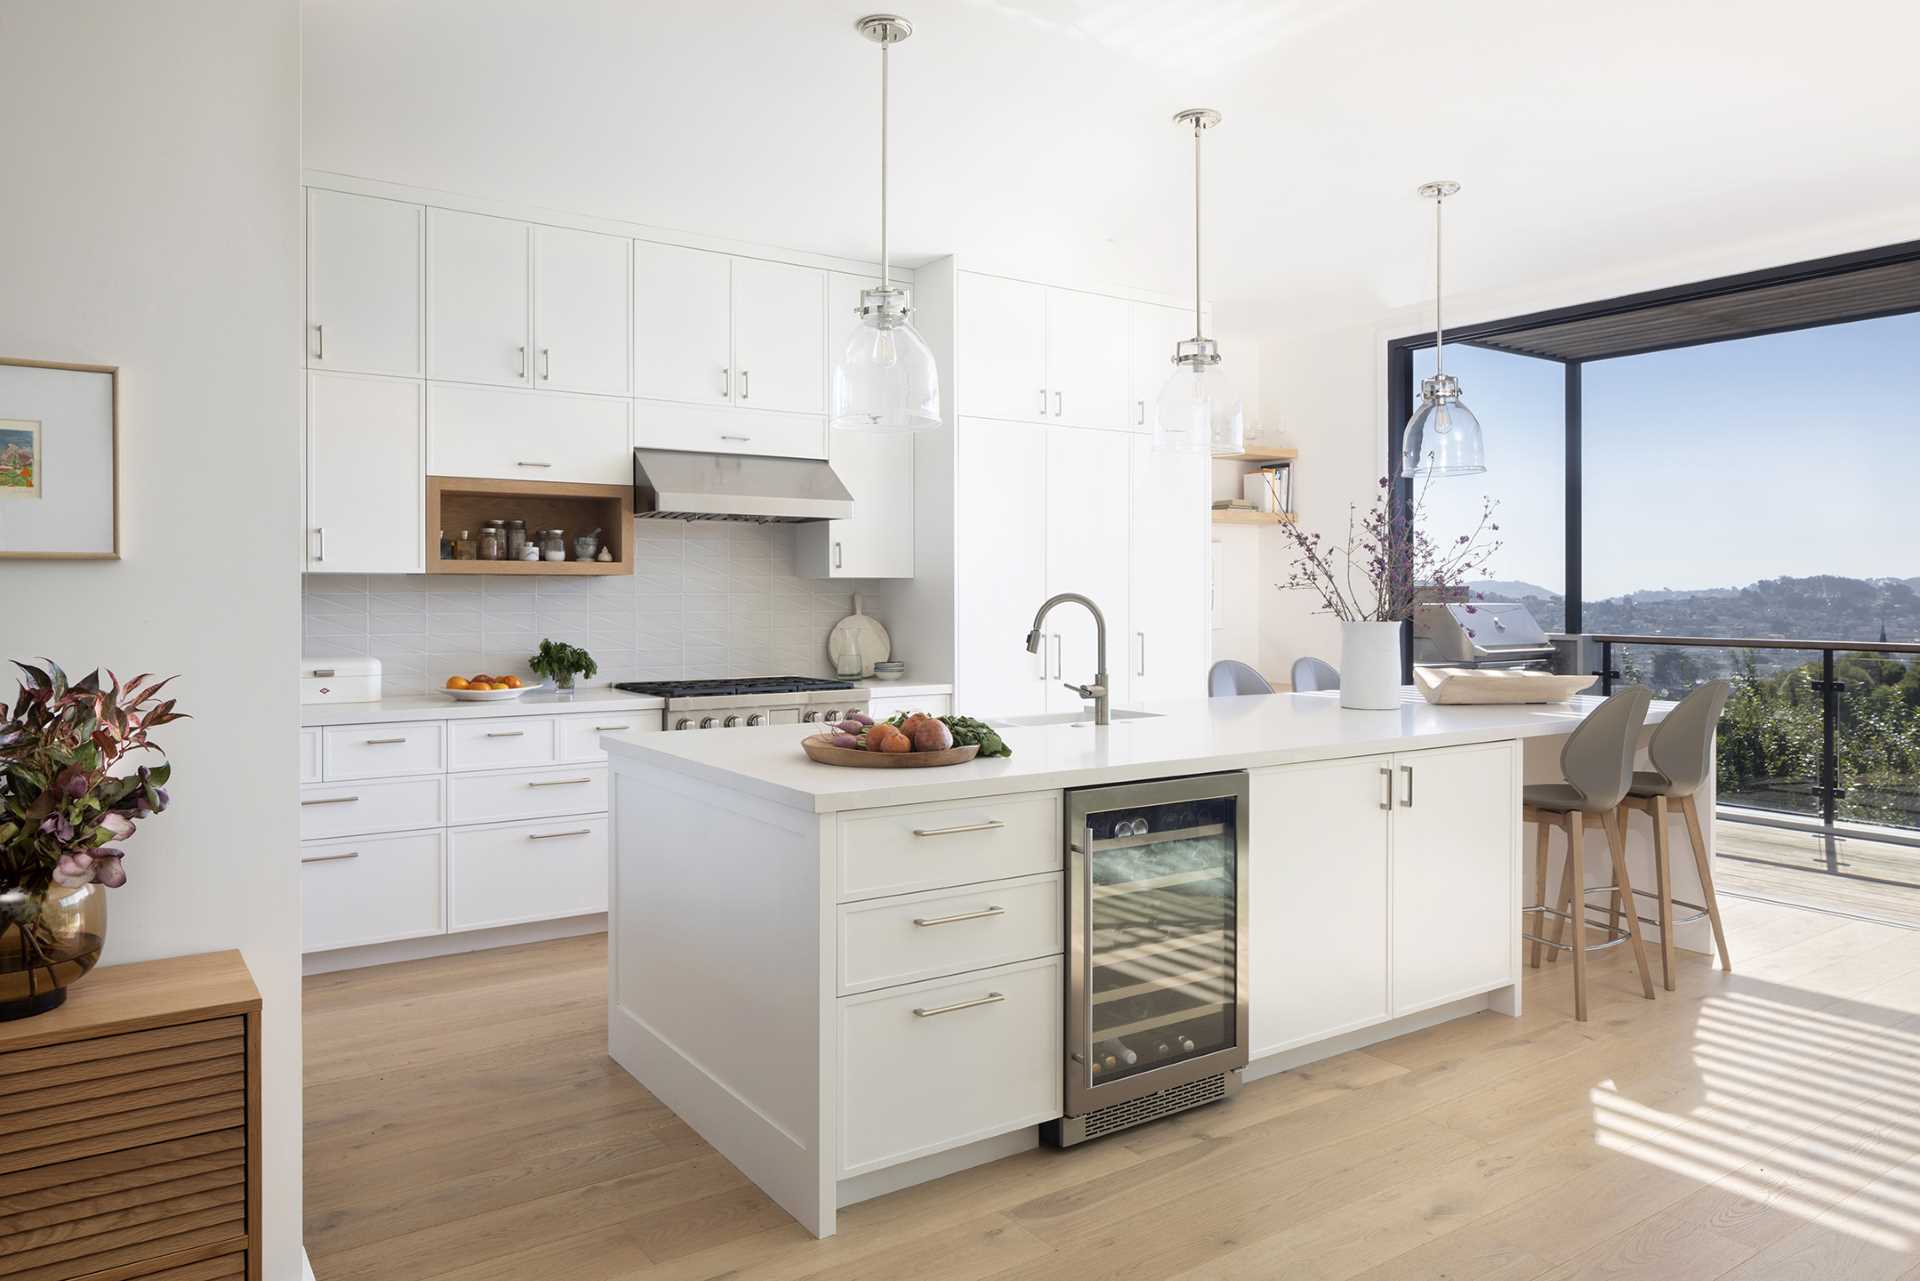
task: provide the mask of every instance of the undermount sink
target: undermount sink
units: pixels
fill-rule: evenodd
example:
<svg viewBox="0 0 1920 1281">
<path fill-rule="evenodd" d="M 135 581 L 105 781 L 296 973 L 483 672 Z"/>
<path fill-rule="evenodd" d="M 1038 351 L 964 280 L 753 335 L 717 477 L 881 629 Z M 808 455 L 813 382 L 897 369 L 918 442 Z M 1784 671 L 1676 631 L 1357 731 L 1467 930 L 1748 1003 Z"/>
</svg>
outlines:
<svg viewBox="0 0 1920 1281">
<path fill-rule="evenodd" d="M 1032 716 L 998 717 L 988 717 L 988 724 L 998 728 L 1023 728 L 1075 724 L 1094 725 L 1091 710 L 1084 709 L 1080 711 Z M 1132 720 L 1156 718 L 1162 714 L 1115 708 L 1110 711 L 1110 720 L 1115 723 Z"/>
</svg>

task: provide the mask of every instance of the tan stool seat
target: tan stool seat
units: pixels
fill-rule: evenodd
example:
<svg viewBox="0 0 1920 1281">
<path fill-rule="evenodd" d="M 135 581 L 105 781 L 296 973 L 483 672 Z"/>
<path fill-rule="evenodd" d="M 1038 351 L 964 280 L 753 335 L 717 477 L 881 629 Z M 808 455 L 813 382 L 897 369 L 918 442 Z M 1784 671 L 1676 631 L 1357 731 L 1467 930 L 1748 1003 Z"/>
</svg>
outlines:
<svg viewBox="0 0 1920 1281">
<path fill-rule="evenodd" d="M 1635 771 L 1629 789 L 1629 795 L 1643 797 L 1676 795 L 1678 790 L 1674 782 L 1661 773 L 1646 771 Z"/>
<path fill-rule="evenodd" d="M 1523 804 L 1539 809 L 1560 813 L 1578 812 L 1589 813 L 1608 813 L 1615 806 L 1597 803 L 1572 785 L 1563 783 L 1523 785 Z"/>
</svg>

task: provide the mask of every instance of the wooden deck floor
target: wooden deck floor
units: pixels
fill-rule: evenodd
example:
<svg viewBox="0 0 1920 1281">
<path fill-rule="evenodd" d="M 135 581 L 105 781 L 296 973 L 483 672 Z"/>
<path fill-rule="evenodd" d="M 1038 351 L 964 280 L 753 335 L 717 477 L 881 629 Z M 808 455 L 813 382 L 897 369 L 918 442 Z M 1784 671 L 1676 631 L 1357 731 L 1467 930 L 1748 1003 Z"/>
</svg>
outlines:
<svg viewBox="0 0 1920 1281">
<path fill-rule="evenodd" d="M 604 948 L 597 937 L 306 980 L 306 1240 L 319 1281 L 1099 1281 L 1115 1278 L 1530 1281 L 1920 1281 L 1920 933 L 1731 898 L 1725 902 L 1737 974 L 1684 952 L 1679 991 L 1641 1000 L 1625 948 L 1596 957 L 1592 1022 L 1573 1023 L 1565 962 L 1530 977 L 1523 1020 L 1482 1014 L 1252 1084 L 1237 1099 L 1071 1151 L 1034 1151 L 847 1210 L 837 1238 L 815 1242 L 604 1055 Z"/>
<path fill-rule="evenodd" d="M 1920 929 L 1920 848 L 1853 837 L 1836 840 L 1837 873 L 1830 872 L 1824 839 L 1815 835 L 1722 820 L 1714 830 L 1720 857 L 1715 863 L 1715 877 L 1721 890 L 1785 904 L 1806 906 Z"/>
</svg>

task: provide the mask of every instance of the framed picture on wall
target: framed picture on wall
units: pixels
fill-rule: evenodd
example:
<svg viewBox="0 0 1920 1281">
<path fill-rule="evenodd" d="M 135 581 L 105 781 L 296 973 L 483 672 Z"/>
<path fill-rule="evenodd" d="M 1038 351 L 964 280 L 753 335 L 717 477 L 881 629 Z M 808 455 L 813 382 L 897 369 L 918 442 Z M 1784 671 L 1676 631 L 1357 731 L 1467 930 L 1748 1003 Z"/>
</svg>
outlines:
<svg viewBox="0 0 1920 1281">
<path fill-rule="evenodd" d="M 117 375 L 116 367 L 0 358 L 0 559 L 115 559 L 119 558 Z"/>
</svg>

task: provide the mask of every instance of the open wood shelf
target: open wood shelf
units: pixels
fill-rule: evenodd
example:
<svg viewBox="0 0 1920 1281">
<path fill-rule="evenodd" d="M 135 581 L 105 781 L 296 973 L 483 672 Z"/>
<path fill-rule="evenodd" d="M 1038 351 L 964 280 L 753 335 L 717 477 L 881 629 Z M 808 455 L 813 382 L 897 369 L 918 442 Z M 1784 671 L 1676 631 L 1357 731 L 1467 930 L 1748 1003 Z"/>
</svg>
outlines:
<svg viewBox="0 0 1920 1281">
<path fill-rule="evenodd" d="M 537 481 L 428 476 L 426 498 L 427 573 L 434 574 L 585 576 L 627 575 L 633 573 L 633 528 L 632 489 L 626 486 Z M 564 530 L 568 554 L 572 557 L 574 536 L 597 529 L 614 559 L 608 562 L 570 560 L 563 562 L 492 560 L 439 560 L 438 543 L 441 530 L 456 541 L 462 529 L 477 535 L 482 521 L 493 518 L 525 520 L 531 538 L 534 530 L 553 528 Z"/>
<path fill-rule="evenodd" d="M 1268 447 L 1254 446 L 1236 454 L 1218 456 L 1221 460 L 1230 461 L 1269 462 L 1292 461 L 1298 459 L 1298 449 L 1288 447 Z"/>
<path fill-rule="evenodd" d="M 1245 525 L 1275 525 L 1296 523 L 1297 517 L 1295 513 L 1272 513 L 1249 510 L 1216 509 L 1211 512 L 1213 523 L 1218 524 Z"/>
</svg>

